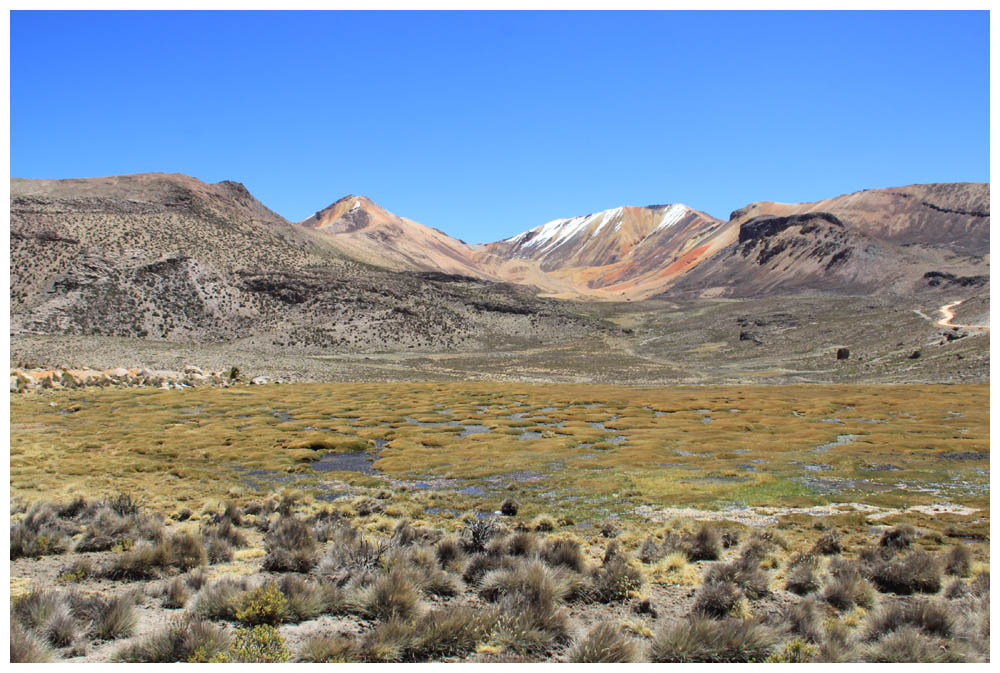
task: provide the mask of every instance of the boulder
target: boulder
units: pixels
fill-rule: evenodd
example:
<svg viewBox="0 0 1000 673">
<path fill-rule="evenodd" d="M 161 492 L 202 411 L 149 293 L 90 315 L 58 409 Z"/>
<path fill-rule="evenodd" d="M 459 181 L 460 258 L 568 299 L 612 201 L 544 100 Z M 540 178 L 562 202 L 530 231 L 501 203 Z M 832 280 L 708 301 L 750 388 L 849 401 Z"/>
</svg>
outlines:
<svg viewBox="0 0 1000 673">
<path fill-rule="evenodd" d="M 199 367 L 192 365 L 186 365 L 183 370 L 185 374 L 193 374 L 202 375 L 205 373 Z"/>
<path fill-rule="evenodd" d="M 109 370 L 107 373 L 110 376 L 117 379 L 125 379 L 129 373 L 127 369 L 120 367 Z"/>
<path fill-rule="evenodd" d="M 250 384 L 253 385 L 263 385 L 269 383 L 269 378 L 262 376 L 251 379 Z"/>
</svg>

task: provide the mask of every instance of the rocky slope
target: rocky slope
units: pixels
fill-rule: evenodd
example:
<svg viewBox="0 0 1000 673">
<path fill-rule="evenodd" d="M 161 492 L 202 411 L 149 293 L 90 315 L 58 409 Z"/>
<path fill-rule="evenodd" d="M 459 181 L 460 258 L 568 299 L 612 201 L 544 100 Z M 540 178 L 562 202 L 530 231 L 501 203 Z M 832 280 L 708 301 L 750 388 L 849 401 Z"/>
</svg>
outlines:
<svg viewBox="0 0 1000 673">
<path fill-rule="evenodd" d="M 973 183 L 921 185 L 864 191 L 818 202 L 798 204 L 763 202 L 751 204 L 733 213 L 728 224 L 739 232 L 735 241 L 698 265 L 664 293 L 673 296 L 699 296 L 748 297 L 808 292 L 826 294 L 870 294 L 878 292 L 905 294 L 933 288 L 950 289 L 987 286 L 989 274 L 989 185 Z"/>
<path fill-rule="evenodd" d="M 681 204 L 640 207 L 625 206 L 593 214 L 550 222 L 508 239 L 485 246 L 491 254 L 506 260 L 537 260 L 541 270 L 575 288 L 583 294 L 608 298 L 643 298 L 663 289 L 701 261 L 732 241 L 736 229 L 719 220 Z"/>
<path fill-rule="evenodd" d="M 290 223 L 263 206 L 239 183 L 226 182 L 210 185 L 183 175 L 148 174 L 77 180 L 11 180 L 11 330 L 13 335 L 36 334 L 97 335 L 194 342 L 240 341 L 257 348 L 347 351 L 393 349 L 435 350 L 468 347 L 599 329 L 593 322 L 577 318 L 571 308 L 538 298 L 524 288 L 435 272 L 428 274 L 400 273 L 359 263 L 322 234 Z"/>
</svg>

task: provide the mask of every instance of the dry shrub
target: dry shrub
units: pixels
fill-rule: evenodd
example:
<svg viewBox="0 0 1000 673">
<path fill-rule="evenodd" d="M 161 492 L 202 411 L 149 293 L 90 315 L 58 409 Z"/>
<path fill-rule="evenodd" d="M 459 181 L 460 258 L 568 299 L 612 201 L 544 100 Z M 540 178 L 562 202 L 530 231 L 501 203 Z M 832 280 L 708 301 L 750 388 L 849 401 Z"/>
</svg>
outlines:
<svg viewBox="0 0 1000 673">
<path fill-rule="evenodd" d="M 805 595 L 819 590 L 823 586 L 817 573 L 818 560 L 812 555 L 795 559 L 789 565 L 789 569 L 786 581 L 786 589 L 798 595 Z"/>
<path fill-rule="evenodd" d="M 825 601 L 841 612 L 848 610 L 856 605 L 866 608 L 870 607 L 875 603 L 876 593 L 874 587 L 857 573 L 844 575 L 828 584 L 823 591 L 822 596 Z"/>
<path fill-rule="evenodd" d="M 694 561 L 707 560 L 717 560 L 721 554 L 721 539 L 718 531 L 715 527 L 704 525 L 691 537 L 686 546 L 685 552 L 690 560 Z"/>
<path fill-rule="evenodd" d="M 770 576 L 760 568 L 754 556 L 745 556 L 737 560 L 729 563 L 719 563 L 712 566 L 705 574 L 705 582 L 710 583 L 732 583 L 739 587 L 748 599 L 757 599 L 769 595 Z"/>
<path fill-rule="evenodd" d="M 861 651 L 863 661 L 881 663 L 956 663 L 968 661 L 968 657 L 961 647 L 952 641 L 933 636 L 929 636 L 916 627 L 905 626 L 866 646 Z"/>
<path fill-rule="evenodd" d="M 573 663 L 628 663 L 637 661 L 639 655 L 638 648 L 634 640 L 626 635 L 618 625 L 606 621 L 598 624 L 589 630 L 586 635 L 577 641 L 568 652 L 567 661 Z"/>
<path fill-rule="evenodd" d="M 494 516 L 474 518 L 465 525 L 461 535 L 461 543 L 464 551 L 471 554 L 484 552 L 491 539 L 503 533 L 505 529 Z"/>
<path fill-rule="evenodd" d="M 971 550 L 965 545 L 959 544 L 951 548 L 945 558 L 945 573 L 961 577 L 967 577 L 971 574 L 972 556 Z"/>
<path fill-rule="evenodd" d="M 55 652 L 31 631 L 12 619 L 10 625 L 10 663 L 33 663 L 50 662 L 57 658 Z"/>
<path fill-rule="evenodd" d="M 588 584 L 587 597 L 601 603 L 618 603 L 627 599 L 634 593 L 641 589 L 643 582 L 643 576 L 640 570 L 631 565 L 628 557 L 622 554 L 611 554 L 601 566 L 590 571 L 588 578 Z"/>
<path fill-rule="evenodd" d="M 142 639 L 123 648 L 114 655 L 113 660 L 134 663 L 165 663 L 186 662 L 190 660 L 207 661 L 223 653 L 230 647 L 231 641 L 225 630 L 213 624 L 195 618 L 183 617 L 173 621 Z"/>
<path fill-rule="evenodd" d="M 881 592 L 905 595 L 916 593 L 937 593 L 941 587 L 941 570 L 936 559 L 930 553 L 920 550 L 914 550 L 902 557 L 896 557 L 875 567 L 871 579 Z"/>
<path fill-rule="evenodd" d="M 566 613 L 553 602 L 529 602 L 512 595 L 500 602 L 500 612 L 493 636 L 492 642 L 517 654 L 528 655 L 537 655 L 547 651 L 554 646 L 568 643 L 570 635 Z"/>
<path fill-rule="evenodd" d="M 948 604 L 940 601 L 911 601 L 907 602 L 896 600 L 870 615 L 866 623 L 864 639 L 869 642 L 879 639 L 906 626 L 918 628 L 926 634 L 943 638 L 951 638 L 955 631 L 955 621 Z"/>
<path fill-rule="evenodd" d="M 283 621 L 296 622 L 309 620 L 324 614 L 340 612 L 345 607 L 345 595 L 342 589 L 333 584 L 312 582 L 295 575 L 285 575 L 278 582 L 278 589 L 285 599 L 286 603 L 286 614 Z"/>
<path fill-rule="evenodd" d="M 815 543 L 811 551 L 812 554 L 828 556 L 840 554 L 842 552 L 841 537 L 839 533 L 835 530 L 831 530 L 820 537 Z"/>
<path fill-rule="evenodd" d="M 807 598 L 786 607 L 783 611 L 784 622 L 793 633 L 810 642 L 817 643 L 821 642 L 823 638 L 823 632 L 821 627 L 822 613 L 821 607 L 815 599 Z"/>
<path fill-rule="evenodd" d="M 716 621 L 697 616 L 661 627 L 654 637 L 650 651 L 650 659 L 655 662 L 703 662 L 726 663 L 763 662 L 776 646 L 777 638 L 772 630 L 753 620 L 728 619 L 723 621 Z"/>
<path fill-rule="evenodd" d="M 511 567 L 493 570 L 484 575 L 479 592 L 484 599 L 491 602 L 497 602 L 506 597 L 513 597 L 525 603 L 538 605 L 557 602 L 564 599 L 569 595 L 572 588 L 571 576 L 566 569 L 548 567 L 538 559 L 518 559 Z"/>
<path fill-rule="evenodd" d="M 384 621 L 394 618 L 409 619 L 417 613 L 420 607 L 420 593 L 418 585 L 410 574 L 403 569 L 397 567 L 376 578 L 373 584 L 355 587 L 347 599 L 348 606 L 354 611 L 364 616 Z"/>
<path fill-rule="evenodd" d="M 353 639 L 338 635 L 314 636 L 306 640 L 299 652 L 298 660 L 313 663 L 352 663 L 362 661 L 362 653 L 359 644 Z"/>
<path fill-rule="evenodd" d="M 170 581 L 164 588 L 162 603 L 163 607 L 172 609 L 183 608 L 185 604 L 190 596 L 190 590 L 184 577 L 180 576 Z"/>
<path fill-rule="evenodd" d="M 917 537 L 917 531 L 913 526 L 906 524 L 902 524 L 885 531 L 882 535 L 879 541 L 879 546 L 885 549 L 895 552 L 901 550 L 910 546 Z"/>
<path fill-rule="evenodd" d="M 718 619 L 724 618 L 730 614 L 742 596 L 738 586 L 732 582 L 705 582 L 697 591 L 692 609 L 692 614 Z"/>
<path fill-rule="evenodd" d="M 197 596 L 191 609 L 192 613 L 199 618 L 214 619 L 235 620 L 235 606 L 237 597 L 247 590 L 248 586 L 246 578 L 225 577 L 217 581 L 202 587 Z"/>
<path fill-rule="evenodd" d="M 543 545 L 540 556 L 544 562 L 553 567 L 564 567 L 577 572 L 585 571 L 586 561 L 579 542 L 572 539 L 560 538 L 549 540 Z"/>
<path fill-rule="evenodd" d="M 507 554 L 514 556 L 519 556 L 523 557 L 528 556 L 536 552 L 539 546 L 537 537 L 533 534 L 526 532 L 520 532 L 511 536 L 507 541 Z"/>
<path fill-rule="evenodd" d="M 300 519 L 289 515 L 281 517 L 269 530 L 265 538 L 265 546 L 268 552 L 262 566 L 266 570 L 281 572 L 308 572 L 316 563 L 316 539 L 310 527 Z"/>
</svg>

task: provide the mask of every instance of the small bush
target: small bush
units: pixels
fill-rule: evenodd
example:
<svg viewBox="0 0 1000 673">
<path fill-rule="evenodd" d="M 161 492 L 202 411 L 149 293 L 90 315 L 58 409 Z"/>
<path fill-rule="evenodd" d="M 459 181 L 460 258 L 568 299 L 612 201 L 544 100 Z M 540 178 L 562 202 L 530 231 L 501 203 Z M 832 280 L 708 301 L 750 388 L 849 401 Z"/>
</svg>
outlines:
<svg viewBox="0 0 1000 673">
<path fill-rule="evenodd" d="M 721 541 L 719 533 L 717 529 L 711 526 L 703 525 L 695 535 L 691 538 L 686 547 L 685 552 L 690 560 L 694 561 L 707 560 L 717 560 L 721 554 Z"/>
<path fill-rule="evenodd" d="M 131 517 L 140 514 L 141 507 L 137 501 L 128 493 L 119 493 L 117 496 L 110 497 L 105 500 L 107 506 L 113 511 L 121 517 Z"/>
<path fill-rule="evenodd" d="M 205 621 L 184 617 L 175 620 L 135 643 L 129 644 L 114 655 L 112 660 L 133 663 L 167 663 L 186 662 L 190 660 L 203 662 L 211 660 L 223 654 L 230 647 L 231 639 L 224 629 Z"/>
<path fill-rule="evenodd" d="M 516 516 L 519 510 L 519 505 L 515 500 L 511 499 L 506 499 L 502 504 L 500 509 L 501 513 L 505 516 Z"/>
<path fill-rule="evenodd" d="M 316 539 L 310 527 L 302 521 L 292 516 L 283 516 L 270 529 L 265 538 L 265 545 L 268 552 L 262 565 L 265 570 L 281 572 L 308 572 L 316 564 Z"/>
<path fill-rule="evenodd" d="M 513 535 L 507 540 L 507 553 L 512 556 L 516 556 L 525 557 L 535 553 L 538 548 L 538 541 L 535 535 L 527 532 L 521 532 Z"/>
<path fill-rule="evenodd" d="M 603 603 L 618 603 L 626 600 L 635 592 L 639 591 L 643 583 L 643 577 L 640 570 L 631 566 L 627 557 L 620 555 L 616 555 L 607 560 L 602 566 L 591 571 L 589 576 L 590 596 L 593 600 Z"/>
<path fill-rule="evenodd" d="M 131 636 L 138 623 L 138 617 L 134 608 L 135 601 L 133 595 L 119 595 L 107 600 L 99 598 L 93 614 L 94 619 L 92 629 L 93 635 L 102 640 L 111 640 Z"/>
<path fill-rule="evenodd" d="M 658 544 L 655 539 L 651 537 L 647 537 L 642 544 L 639 551 L 638 557 L 641 562 L 645 564 L 651 564 L 657 562 L 666 555 L 665 549 Z"/>
<path fill-rule="evenodd" d="M 12 600 L 11 605 L 11 620 L 18 622 L 26 628 L 36 630 L 40 632 L 44 630 L 46 626 L 65 606 L 66 602 L 64 596 L 58 592 L 46 590 L 35 586 L 29 593 Z"/>
<path fill-rule="evenodd" d="M 750 599 L 757 599 L 766 596 L 770 593 L 769 586 L 770 578 L 768 574 L 760 569 L 753 557 L 745 557 L 733 562 L 716 564 L 709 569 L 705 576 L 706 582 L 721 583 L 732 583 L 738 586 L 746 597 Z"/>
<path fill-rule="evenodd" d="M 789 570 L 786 585 L 787 590 L 799 595 L 805 595 L 819 590 L 822 585 L 820 580 L 816 573 L 816 563 L 805 562 L 794 566 Z"/>
<path fill-rule="evenodd" d="M 44 634 L 48 642 L 57 647 L 67 647 L 71 645 L 76 635 L 76 624 L 67 607 L 62 607 L 49 621 L 44 630 Z"/>
<path fill-rule="evenodd" d="M 433 610 L 415 621 L 403 651 L 403 658 L 409 661 L 427 661 L 449 657 L 459 656 L 473 651 L 477 645 L 487 638 L 497 620 L 496 612 L 489 610 L 484 610 L 467 607 L 460 607 L 444 610 Z"/>
<path fill-rule="evenodd" d="M 814 662 L 817 658 L 819 654 L 819 650 L 816 646 L 805 641 L 800 638 L 795 638 L 784 644 L 780 652 L 777 652 L 769 656 L 765 661 L 767 663 L 807 663 Z"/>
<path fill-rule="evenodd" d="M 831 530 L 819 538 L 815 543 L 811 551 L 812 554 L 829 556 L 842 553 L 841 536 L 837 531 Z"/>
<path fill-rule="evenodd" d="M 529 602 L 517 596 L 510 596 L 501 601 L 499 614 L 493 634 L 492 642 L 515 653 L 537 655 L 548 650 L 554 645 L 569 643 L 570 636 L 566 614 L 553 602 Z"/>
<path fill-rule="evenodd" d="M 407 619 L 415 615 L 420 606 L 420 593 L 417 584 L 407 572 L 397 567 L 378 577 L 373 584 L 356 588 L 353 595 L 348 597 L 348 605 L 361 615 L 385 621 L 394 618 Z"/>
<path fill-rule="evenodd" d="M 725 618 L 733 611 L 742 595 L 737 585 L 732 582 L 705 582 L 697 591 L 691 613 L 717 619 Z"/>
<path fill-rule="evenodd" d="M 281 623 L 288 615 L 288 603 L 284 595 L 275 583 L 271 582 L 244 593 L 236 599 L 234 613 L 236 619 L 243 624 L 254 626 L 263 624 L 274 625 Z"/>
<path fill-rule="evenodd" d="M 879 663 L 955 663 L 967 661 L 967 656 L 950 641 L 927 635 L 916 628 L 907 626 L 893 632 L 881 639 L 862 648 L 863 661 Z"/>
<path fill-rule="evenodd" d="M 917 627 L 926 634 L 944 638 L 951 638 L 955 631 L 955 620 L 951 614 L 947 604 L 937 601 L 902 602 L 897 600 L 872 614 L 866 622 L 864 639 L 869 642 L 876 640 L 905 626 Z"/>
<path fill-rule="evenodd" d="M 55 652 L 32 632 L 13 620 L 10 624 L 10 663 L 37 663 L 53 661 L 56 657 Z"/>
<path fill-rule="evenodd" d="M 731 528 L 728 528 L 720 532 L 720 537 L 723 547 L 727 549 L 737 546 L 739 544 L 740 534 L 739 530 Z"/>
<path fill-rule="evenodd" d="M 62 582 L 77 583 L 86 580 L 94 575 L 94 569 L 92 564 L 89 559 L 79 559 L 63 570 L 57 578 L 57 580 Z"/>
<path fill-rule="evenodd" d="M 446 568 L 453 564 L 458 562 L 464 555 L 464 553 L 459 542 L 456 538 L 444 538 L 438 542 L 435 548 L 435 552 L 439 563 L 442 568 Z"/>
<path fill-rule="evenodd" d="M 879 541 L 879 546 L 894 552 L 904 549 L 910 546 L 916 538 L 916 530 L 913 526 L 906 524 L 902 524 L 884 532 Z"/>
<path fill-rule="evenodd" d="M 539 514 L 529 525 L 530 529 L 536 532 L 550 532 L 555 530 L 558 526 L 558 522 L 551 515 L 545 514 Z"/>
<path fill-rule="evenodd" d="M 951 548 L 945 558 L 945 571 L 947 574 L 961 577 L 967 577 L 971 574 L 972 554 L 971 550 L 965 545 L 959 544 Z"/>
<path fill-rule="evenodd" d="M 537 559 L 519 560 L 511 567 L 491 571 L 483 577 L 479 593 L 487 601 L 496 602 L 506 597 L 513 597 L 524 603 L 541 605 L 565 599 L 571 591 L 571 584 L 568 572 L 560 568 L 550 568 Z"/>
<path fill-rule="evenodd" d="M 174 609 L 183 608 L 185 604 L 190 596 L 190 591 L 186 581 L 183 577 L 176 577 L 164 587 L 162 605 L 166 608 Z"/>
<path fill-rule="evenodd" d="M 345 599 L 343 590 L 335 585 L 327 583 L 315 583 L 294 575 L 286 575 L 281 578 L 278 587 L 287 602 L 287 612 L 286 621 L 297 622 L 309 620 L 323 614 L 338 612 L 344 607 Z"/>
<path fill-rule="evenodd" d="M 132 550 L 119 554 L 103 572 L 104 577 L 117 580 L 144 580 L 156 578 L 158 569 L 165 565 L 165 548 L 161 545 L 152 545 L 144 543 Z"/>
<path fill-rule="evenodd" d="M 665 626 L 654 636 L 650 651 L 652 662 L 704 662 L 727 663 L 762 662 L 770 655 L 776 644 L 776 636 L 771 630 L 752 620 L 735 620 L 715 621 L 699 617 L 695 617 Z"/>
<path fill-rule="evenodd" d="M 247 582 L 245 578 L 238 578 L 225 577 L 211 584 L 205 585 L 200 591 L 195 600 L 192 611 L 195 616 L 207 619 L 213 619 L 236 620 L 236 601 L 247 589 Z"/>
<path fill-rule="evenodd" d="M 173 534 L 166 542 L 166 550 L 164 556 L 165 564 L 177 568 L 183 572 L 205 564 L 206 554 L 200 540 L 192 534 L 183 531 Z"/>
<path fill-rule="evenodd" d="M 595 626 L 583 637 L 574 644 L 567 654 L 567 661 L 573 663 L 628 663 L 638 661 L 638 649 L 635 642 L 623 632 L 619 626 L 609 622 L 601 622 Z"/>
<path fill-rule="evenodd" d="M 495 517 L 481 517 L 473 519 L 466 524 L 462 532 L 461 540 L 463 549 L 468 553 L 483 553 L 491 539 L 502 533 L 503 529 Z"/>
<path fill-rule="evenodd" d="M 234 551 L 230 544 L 223 538 L 213 535 L 203 535 L 203 544 L 207 560 L 210 564 L 225 563 L 232 561 L 234 557 Z"/>
<path fill-rule="evenodd" d="M 822 595 L 824 600 L 839 611 L 847 611 L 856 605 L 866 608 L 871 607 L 875 601 L 875 591 L 871 584 L 856 573 L 843 576 L 839 579 L 834 579 L 823 591 Z"/>
<path fill-rule="evenodd" d="M 822 612 L 818 603 L 812 599 L 805 599 L 797 602 L 785 608 L 783 612 L 784 621 L 793 633 L 809 642 L 818 643 L 822 641 L 823 635 L 821 624 Z"/>
<path fill-rule="evenodd" d="M 935 558 L 931 554 L 917 549 L 900 558 L 894 558 L 876 567 L 872 575 L 872 581 L 882 592 L 906 595 L 917 593 L 935 593 L 939 591 L 941 586 L 941 571 Z"/>
<path fill-rule="evenodd" d="M 466 565 L 462 575 L 463 580 L 470 586 L 478 586 L 483 578 L 488 572 L 499 569 L 502 567 L 513 567 L 512 563 L 501 557 L 482 553 L 474 555 L 470 558 Z"/>
<path fill-rule="evenodd" d="M 315 663 L 353 663 L 362 661 L 361 649 L 355 640 L 341 636 L 317 636 L 308 639 L 303 645 L 298 656 L 299 661 Z"/>
<path fill-rule="evenodd" d="M 249 628 L 245 627 L 237 628 L 234 637 L 234 641 L 227 652 L 208 661 L 240 663 L 283 663 L 291 660 L 291 654 L 285 644 L 285 640 L 274 625 L 267 624 L 259 624 Z"/>
<path fill-rule="evenodd" d="M 579 541 L 568 539 L 557 539 L 548 541 L 542 548 L 541 557 L 544 562 L 553 567 L 565 567 L 577 572 L 584 572 L 586 563 Z"/>
</svg>

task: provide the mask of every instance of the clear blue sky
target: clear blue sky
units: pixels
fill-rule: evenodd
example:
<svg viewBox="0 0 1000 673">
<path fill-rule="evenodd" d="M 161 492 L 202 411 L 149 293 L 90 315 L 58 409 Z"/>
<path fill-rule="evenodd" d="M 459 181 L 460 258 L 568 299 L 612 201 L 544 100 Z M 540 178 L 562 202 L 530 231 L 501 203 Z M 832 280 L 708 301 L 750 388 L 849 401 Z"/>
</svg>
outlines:
<svg viewBox="0 0 1000 673">
<path fill-rule="evenodd" d="M 242 182 L 266 205 L 295 222 L 349 193 L 366 195 L 391 210 L 473 243 L 504 238 L 547 221 L 624 205 L 682 202 L 721 218 L 754 200 L 807 201 L 867 188 L 915 183 L 989 180 L 989 18 L 987 12 L 557 12 L 457 12 L 14 12 L 11 17 L 11 174 L 18 177 L 61 178 L 144 172 L 182 172 L 212 183 L 226 178 Z"/>
</svg>

